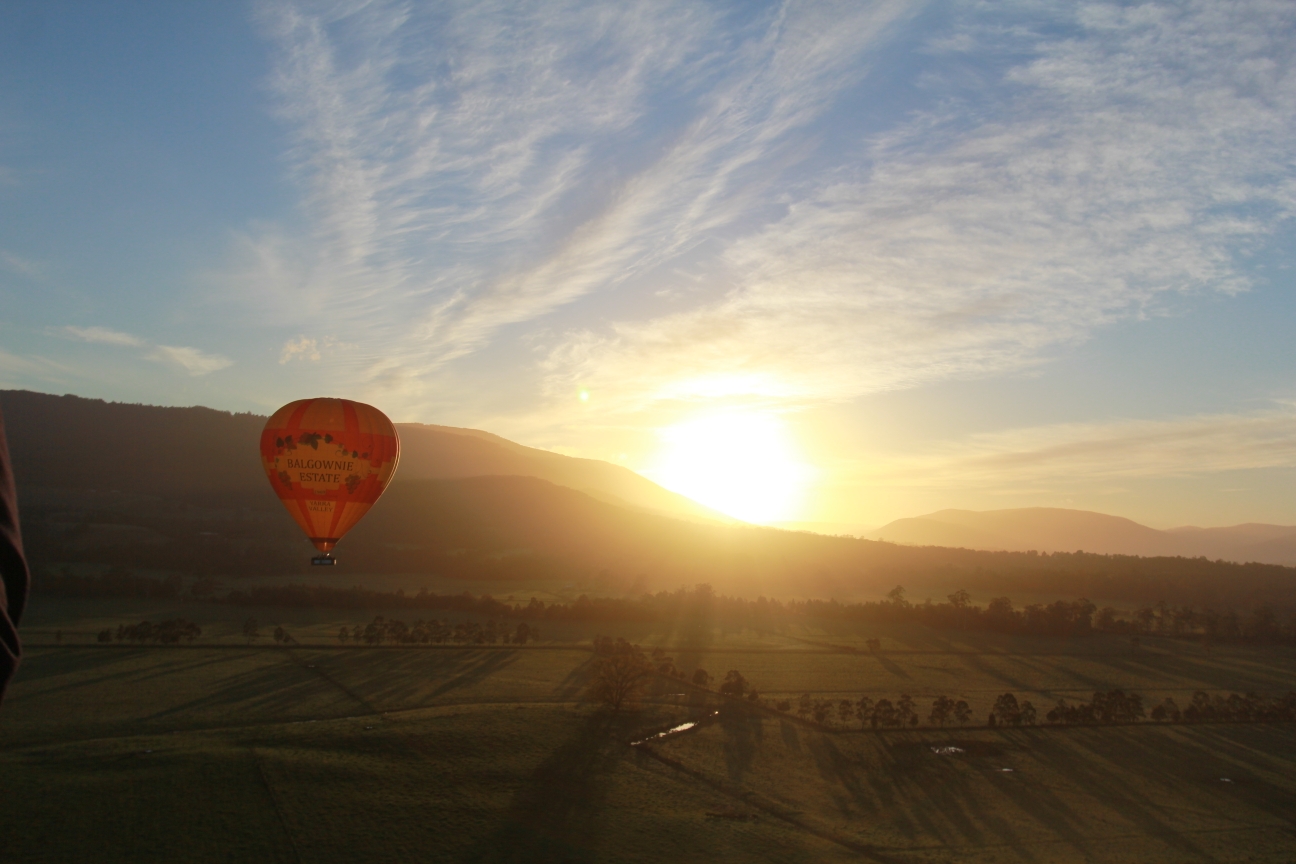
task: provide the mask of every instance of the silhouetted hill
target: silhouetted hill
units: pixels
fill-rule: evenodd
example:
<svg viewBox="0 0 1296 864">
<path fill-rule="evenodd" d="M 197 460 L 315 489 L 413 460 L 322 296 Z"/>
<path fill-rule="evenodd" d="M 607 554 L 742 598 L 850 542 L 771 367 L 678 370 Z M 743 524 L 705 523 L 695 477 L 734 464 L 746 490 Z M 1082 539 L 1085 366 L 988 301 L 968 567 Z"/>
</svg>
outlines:
<svg viewBox="0 0 1296 864">
<path fill-rule="evenodd" d="M 195 493 L 221 495 L 232 492 L 245 493 L 268 504 L 274 499 L 258 463 L 257 447 L 265 416 L 223 412 L 201 407 L 163 407 L 106 402 L 73 396 L 55 396 L 25 391 L 0 391 L 0 409 L 4 414 L 18 483 L 32 486 L 155 494 Z M 734 522 L 730 518 L 661 487 L 626 468 L 595 460 L 570 457 L 520 445 L 484 431 L 418 424 L 397 424 L 402 442 L 402 457 L 396 480 L 512 475 L 537 477 L 583 491 L 602 500 L 679 517 Z"/>
<path fill-rule="evenodd" d="M 618 475 L 548 454 L 542 457 L 485 433 L 403 426 L 415 456 L 412 468 L 404 462 L 387 494 L 338 547 L 343 566 L 361 582 L 368 573 L 422 574 L 469 578 L 574 580 L 608 593 L 645 591 L 703 582 L 740 596 L 876 598 L 900 583 L 914 601 L 963 588 L 979 594 L 1047 595 L 1121 601 L 1254 605 L 1264 599 L 1287 603 L 1296 598 L 1296 569 L 1222 564 L 1196 559 L 974 551 L 952 548 L 926 548 L 749 526 L 673 518 L 647 509 L 616 504 L 536 476 L 424 476 L 537 463 L 574 483 Z M 192 408 L 153 408 L 27 393 L 0 392 L 18 477 L 24 535 L 38 579 L 68 567 L 101 572 L 108 567 L 221 578 L 309 574 L 310 547 L 269 490 L 257 464 L 256 442 L 264 418 Z"/>
<path fill-rule="evenodd" d="M 431 425 L 406 423 L 398 425 L 402 443 L 402 456 L 399 470 L 404 479 L 424 479 L 514 475 L 540 478 L 555 484 L 583 491 L 600 500 L 684 518 L 697 518 L 730 523 L 736 520 L 663 488 L 626 468 L 597 460 L 570 457 L 521 445 L 484 431 Z"/>
<path fill-rule="evenodd" d="M 991 511 L 944 510 L 918 517 L 897 520 L 869 534 L 870 538 L 911 545 L 957 547 L 970 549 L 1049 552 L 1082 550 L 1099 554 L 1200 557 L 1241 562 L 1251 561 L 1287 565 L 1296 564 L 1296 527 L 1254 524 L 1218 528 L 1185 527 L 1162 532 L 1127 519 L 1094 512 L 1057 508 L 1023 508 Z"/>
</svg>

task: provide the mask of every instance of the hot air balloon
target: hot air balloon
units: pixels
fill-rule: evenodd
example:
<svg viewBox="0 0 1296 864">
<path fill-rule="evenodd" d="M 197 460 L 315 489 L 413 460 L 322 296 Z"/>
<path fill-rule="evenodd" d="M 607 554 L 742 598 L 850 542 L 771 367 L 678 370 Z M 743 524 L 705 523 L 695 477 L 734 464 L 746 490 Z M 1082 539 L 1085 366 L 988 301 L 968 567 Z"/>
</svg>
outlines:
<svg viewBox="0 0 1296 864">
<path fill-rule="evenodd" d="M 312 558 L 312 565 L 334 565 L 337 561 L 330 553 L 342 537 L 363 517 L 384 492 L 398 464 L 400 446 L 395 427 L 383 413 L 370 405 L 338 398 L 319 398 L 294 401 L 282 407 L 271 416 L 262 432 L 260 450 L 263 466 L 276 495 L 322 555 Z"/>
</svg>

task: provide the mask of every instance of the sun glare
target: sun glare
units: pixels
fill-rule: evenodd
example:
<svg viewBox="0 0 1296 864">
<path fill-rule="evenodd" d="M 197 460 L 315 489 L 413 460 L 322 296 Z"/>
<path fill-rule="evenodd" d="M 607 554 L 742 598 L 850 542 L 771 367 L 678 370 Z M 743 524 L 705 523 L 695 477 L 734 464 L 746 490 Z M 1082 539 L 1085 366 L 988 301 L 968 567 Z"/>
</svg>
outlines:
<svg viewBox="0 0 1296 864">
<path fill-rule="evenodd" d="M 802 461 L 780 417 L 770 414 L 733 412 L 693 419 L 661 430 L 662 444 L 654 470 L 647 472 L 661 485 L 738 519 L 759 523 L 769 523 L 796 517 L 811 469 Z"/>
</svg>

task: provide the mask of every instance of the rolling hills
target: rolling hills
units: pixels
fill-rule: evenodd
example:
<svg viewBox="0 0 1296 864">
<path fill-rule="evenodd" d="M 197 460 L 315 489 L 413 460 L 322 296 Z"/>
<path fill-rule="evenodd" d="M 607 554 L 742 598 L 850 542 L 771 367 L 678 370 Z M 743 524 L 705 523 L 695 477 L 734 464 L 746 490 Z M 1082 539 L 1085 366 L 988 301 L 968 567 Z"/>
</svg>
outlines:
<svg viewBox="0 0 1296 864">
<path fill-rule="evenodd" d="M 258 439 L 266 418 L 255 414 L 233 414 L 200 407 L 163 407 L 104 402 L 70 395 L 55 396 L 27 391 L 0 391 L 0 409 L 4 415 L 18 483 L 61 488 L 87 488 L 146 494 L 204 493 L 220 495 L 232 492 L 273 501 L 257 456 Z M 626 468 L 597 460 L 575 458 L 521 445 L 484 431 L 401 422 L 397 427 L 403 444 L 398 480 L 448 479 L 475 476 L 530 476 L 575 489 L 604 501 L 674 517 L 731 523 L 736 520 L 663 488 Z"/>
<path fill-rule="evenodd" d="M 983 551 L 820 535 L 711 520 L 667 492 L 615 466 L 535 451 L 477 431 L 402 425 L 408 454 L 387 493 L 338 548 L 345 570 L 361 584 L 370 573 L 421 584 L 424 575 L 473 580 L 562 580 L 612 594 L 670 589 L 701 582 L 738 596 L 876 598 L 900 584 L 914 601 L 964 588 L 979 595 L 1043 595 L 1151 602 L 1239 603 L 1296 601 L 1296 570 L 1284 567 L 1227 564 L 1193 558 L 1133 557 L 1067 552 Z M 66 570 L 101 573 L 110 568 L 221 579 L 319 577 L 306 563 L 311 549 L 269 489 L 255 455 L 263 418 L 199 408 L 163 408 L 9 391 L 0 393 L 18 483 L 24 535 L 37 578 Z M 969 517 L 951 546 L 967 546 L 993 529 Z M 1152 530 L 1128 522 L 1125 531 L 1135 539 Z"/>
<path fill-rule="evenodd" d="M 1167 530 L 1154 529 L 1124 518 L 1094 512 L 1059 508 L 1021 508 L 989 511 L 944 510 L 922 516 L 896 520 L 867 535 L 871 539 L 920 546 L 957 547 L 984 550 L 1059 552 L 1081 550 L 1094 553 L 1121 555 L 1204 557 L 1214 560 L 1296 565 L 1296 527 L 1252 523 L 1220 528 L 1185 527 Z"/>
</svg>

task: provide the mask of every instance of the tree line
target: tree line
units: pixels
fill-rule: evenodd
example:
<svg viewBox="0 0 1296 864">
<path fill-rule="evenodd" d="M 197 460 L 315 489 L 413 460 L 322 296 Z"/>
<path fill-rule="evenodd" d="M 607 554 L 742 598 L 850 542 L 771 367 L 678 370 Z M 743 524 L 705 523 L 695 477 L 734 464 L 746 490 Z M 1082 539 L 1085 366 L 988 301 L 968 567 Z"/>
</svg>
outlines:
<svg viewBox="0 0 1296 864">
<path fill-rule="evenodd" d="M 155 624 L 147 620 L 132 625 L 120 625 L 114 630 L 106 628 L 98 632 L 97 641 L 101 643 L 120 642 L 130 642 L 166 644 L 191 643 L 202 634 L 201 627 L 195 623 L 182 618 L 163 620 Z"/>
<path fill-rule="evenodd" d="M 190 587 L 191 597 L 243 607 L 330 608 L 351 610 L 398 609 L 460 612 L 486 618 L 508 618 L 532 621 L 614 622 L 692 621 L 700 627 L 777 631 L 791 624 L 819 623 L 856 625 L 914 623 L 942 630 L 962 630 L 1059 637 L 1083 636 L 1098 632 L 1135 636 L 1148 635 L 1200 640 L 1206 643 L 1296 644 L 1296 607 L 1281 608 L 1265 602 L 1249 610 L 1171 605 L 1163 601 L 1124 613 L 1109 605 L 1102 608 L 1085 598 L 1016 606 L 1009 597 L 995 597 L 980 607 L 965 589 L 949 594 L 944 602 L 911 602 L 900 585 L 878 601 L 748 599 L 718 595 L 706 584 L 626 598 L 580 596 L 573 601 L 548 603 L 532 597 L 526 604 L 497 599 L 488 594 L 384 591 L 355 587 L 345 589 L 311 585 L 249 586 L 217 597 L 211 579 L 200 579 Z M 152 578 L 115 568 L 99 576 L 79 576 L 66 572 L 40 583 L 42 592 L 81 596 L 129 596 L 173 598 L 181 595 L 180 577 Z"/>
<path fill-rule="evenodd" d="M 410 626 L 398 619 L 388 619 L 380 615 L 364 626 L 340 627 L 336 637 L 340 644 L 379 645 L 386 643 L 408 645 L 425 644 L 505 644 L 524 645 L 539 638 L 539 631 L 522 621 L 514 626 L 490 620 L 484 625 L 473 621 L 455 622 L 417 619 Z"/>
<path fill-rule="evenodd" d="M 851 728 L 857 722 L 864 730 L 917 728 L 922 722 L 924 709 L 909 693 L 902 693 L 894 700 L 863 695 L 857 699 L 817 697 L 807 692 L 796 698 L 764 699 L 739 670 L 731 668 L 715 691 L 728 700 L 752 704 L 784 714 L 794 712 L 800 719 L 828 728 Z M 708 689 L 714 677 L 700 667 L 688 673 L 676 666 L 673 659 L 660 647 L 649 653 L 626 639 L 596 636 L 592 644 L 598 664 L 585 695 L 615 712 L 638 707 L 656 676 L 688 681 L 695 686 Z M 1150 720 L 1160 723 L 1296 721 L 1296 691 L 1277 698 L 1254 693 L 1221 695 L 1197 691 L 1184 711 L 1169 696 L 1151 708 Z M 1095 692 L 1088 701 L 1059 700 L 1042 717 L 1049 725 L 1103 725 L 1137 723 L 1148 718 L 1143 695 L 1118 689 Z M 1041 716 L 1032 702 L 1009 692 L 997 696 L 985 721 L 988 728 L 1038 726 Z M 928 726 L 969 725 L 974 717 L 968 701 L 939 694 L 925 711 Z"/>
</svg>

